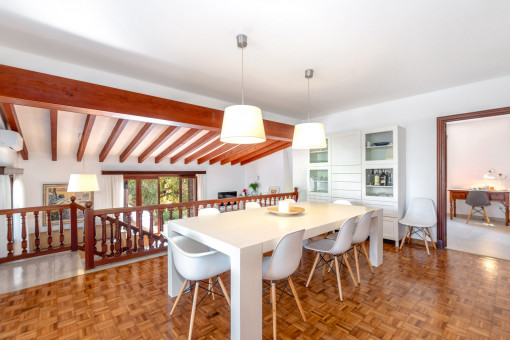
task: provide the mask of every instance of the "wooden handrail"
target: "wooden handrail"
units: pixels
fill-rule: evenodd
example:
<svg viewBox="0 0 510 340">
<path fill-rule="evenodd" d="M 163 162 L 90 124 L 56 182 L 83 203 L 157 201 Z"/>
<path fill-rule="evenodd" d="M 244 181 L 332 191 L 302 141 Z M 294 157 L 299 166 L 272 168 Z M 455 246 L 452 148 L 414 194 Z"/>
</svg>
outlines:
<svg viewBox="0 0 510 340">
<path fill-rule="evenodd" d="M 44 212 L 50 211 L 54 211 L 62 209 L 69 209 L 71 206 L 71 204 L 66 204 L 64 205 L 40 206 L 36 207 L 31 207 L 12 209 L 8 209 L 0 210 L 0 216 L 3 215 L 10 215 L 20 213 L 29 213 L 45 211 Z"/>
</svg>

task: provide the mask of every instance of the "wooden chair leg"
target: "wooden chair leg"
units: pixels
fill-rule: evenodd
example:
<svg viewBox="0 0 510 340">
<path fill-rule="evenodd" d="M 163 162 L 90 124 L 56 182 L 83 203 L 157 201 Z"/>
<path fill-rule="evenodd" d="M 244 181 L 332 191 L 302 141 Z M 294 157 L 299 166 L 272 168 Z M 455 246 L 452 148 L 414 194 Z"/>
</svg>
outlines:
<svg viewBox="0 0 510 340">
<path fill-rule="evenodd" d="M 188 282 L 188 280 L 185 280 L 176 299 L 171 310 L 170 315 L 171 316 L 175 310 L 176 307 Z"/>
<path fill-rule="evenodd" d="M 340 275 L 339 266 L 337 256 L 335 256 L 334 259 L 336 271 L 337 281 L 339 292 L 340 301 L 343 301 L 342 290 Z"/>
<path fill-rule="evenodd" d="M 209 285 L 208 289 L 209 289 L 208 295 L 212 295 L 212 299 L 215 300 L 215 295 L 213 289 L 213 287 L 212 278 L 209 278 Z"/>
<path fill-rule="evenodd" d="M 291 277 L 289 275 L 288 279 L 289 283 L 292 293 L 294 296 L 296 303 L 304 321 L 306 322 L 306 318 L 303 310 L 298 296 L 292 281 Z"/>
<path fill-rule="evenodd" d="M 484 207 L 482 207 L 483 212 L 485 217 L 486 222 L 490 225 L 491 223 L 489 218 Z"/>
<path fill-rule="evenodd" d="M 372 273 L 374 273 L 373 267 L 372 267 L 368 252 L 367 251 L 365 247 L 365 244 L 363 243 L 361 243 L 362 250 L 365 255 L 366 258 L 369 265 L 369 267 Z"/>
<path fill-rule="evenodd" d="M 414 231 L 414 227 L 412 226 L 411 225 L 410 230 L 408 241 L 408 245 L 409 244 L 411 243 L 411 239 L 413 231 Z"/>
<path fill-rule="evenodd" d="M 317 253 L 315 260 L 313 265 L 307 282 L 306 287 L 308 287 L 312 277 L 315 269 L 319 260 L 320 256 L 320 253 Z"/>
<path fill-rule="evenodd" d="M 472 213 L 474 209 L 474 207 L 472 207 L 469 214 L 467 219 L 466 224 L 468 224 L 471 217 Z"/>
<path fill-rule="evenodd" d="M 217 277 L 217 278 L 223 293 L 228 303 L 228 304 L 230 308 L 231 304 L 228 292 L 226 289 L 224 284 L 220 276 Z"/>
<path fill-rule="evenodd" d="M 328 265 L 327 261 L 328 259 L 329 254 L 325 254 L 324 259 L 323 273 L 322 273 L 323 275 L 323 279 L 325 276 Z"/>
<path fill-rule="evenodd" d="M 193 301 L 191 318 L 190 319 L 190 324 L 188 340 L 191 340 L 192 338 L 192 334 L 194 322 L 194 318 L 195 318 L 197 304 L 198 296 L 199 285 L 199 281 L 196 281 L 196 283 Z"/>
<path fill-rule="evenodd" d="M 410 228 L 411 227 L 407 226 L 404 234 L 404 238 L 402 240 L 400 245 L 400 249 L 402 249 L 404 244 L 405 244 L 406 238 Z"/>
<path fill-rule="evenodd" d="M 434 249 L 437 249 L 437 247 L 432 234 L 430 230 L 430 228 L 426 228 L 426 230 L 430 238 L 433 245 Z"/>
<path fill-rule="evenodd" d="M 276 340 L 277 340 L 277 325 L 276 306 L 276 288 L 275 290 L 276 285 L 274 279 L 271 284 L 271 294 L 272 308 L 273 328 L 273 339 Z"/>
<path fill-rule="evenodd" d="M 359 262 L 358 256 L 357 245 L 355 245 L 353 246 L 354 252 L 354 257 L 356 266 L 357 274 L 358 283 L 360 284 L 361 283 L 360 279 Z"/>
<path fill-rule="evenodd" d="M 422 228 L 422 231 L 423 237 L 427 251 L 428 255 L 430 255 L 430 253 L 428 243 L 426 237 L 425 228 Z"/>
<path fill-rule="evenodd" d="M 352 280 L 356 288 L 358 285 L 358 284 L 355 279 L 351 268 L 346 255 L 347 254 L 343 253 L 343 258 L 350 274 Z"/>
</svg>

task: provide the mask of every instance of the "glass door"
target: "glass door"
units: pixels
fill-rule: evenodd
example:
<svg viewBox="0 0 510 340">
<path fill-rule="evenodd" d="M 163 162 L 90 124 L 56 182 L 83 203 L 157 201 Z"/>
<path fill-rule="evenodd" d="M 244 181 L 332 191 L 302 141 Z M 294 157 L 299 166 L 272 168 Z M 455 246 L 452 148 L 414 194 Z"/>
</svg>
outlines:
<svg viewBox="0 0 510 340">
<path fill-rule="evenodd" d="M 375 168 L 366 168 L 364 172 L 364 194 L 365 198 L 370 199 L 378 199 L 393 200 L 395 193 L 394 189 L 395 187 L 395 173 L 394 168 L 390 167 L 379 167 Z"/>
<path fill-rule="evenodd" d="M 393 161 L 394 157 L 393 155 L 394 151 L 393 149 L 394 147 L 394 130 L 385 131 L 370 133 L 365 133 L 365 161 Z"/>
<path fill-rule="evenodd" d="M 325 165 L 329 164 L 330 160 L 329 145 L 329 141 L 327 138 L 326 141 L 327 144 L 326 148 L 316 149 L 310 149 L 309 152 L 309 165 L 313 166 L 318 165 Z"/>
<path fill-rule="evenodd" d="M 329 168 L 308 168 L 308 195 L 325 196 L 330 195 L 330 172 Z"/>
</svg>

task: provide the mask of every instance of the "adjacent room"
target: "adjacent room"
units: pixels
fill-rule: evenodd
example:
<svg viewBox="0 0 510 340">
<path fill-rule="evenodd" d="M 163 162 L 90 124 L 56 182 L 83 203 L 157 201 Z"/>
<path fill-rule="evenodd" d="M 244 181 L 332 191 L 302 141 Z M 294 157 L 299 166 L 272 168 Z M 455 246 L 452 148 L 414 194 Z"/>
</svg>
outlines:
<svg viewBox="0 0 510 340">
<path fill-rule="evenodd" d="M 502 0 L 403 1 L 247 1 L 7 0 L 0 2 L 0 339 L 433 339 L 510 339 L 510 188 L 510 34 L 510 2 Z"/>
</svg>

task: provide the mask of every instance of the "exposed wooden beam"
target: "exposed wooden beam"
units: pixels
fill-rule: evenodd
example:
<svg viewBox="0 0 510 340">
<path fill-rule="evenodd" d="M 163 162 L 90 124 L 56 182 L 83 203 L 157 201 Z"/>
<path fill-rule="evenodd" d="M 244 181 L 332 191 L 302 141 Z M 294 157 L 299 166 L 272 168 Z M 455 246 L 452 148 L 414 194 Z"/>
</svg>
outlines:
<svg viewBox="0 0 510 340">
<path fill-rule="evenodd" d="M 173 125 L 215 131 L 220 131 L 223 117 L 223 111 L 176 101 L 75 80 L 8 66 L 0 65 L 0 102 L 97 115 L 109 116 L 124 119 L 132 119 L 147 122 Z M 294 126 L 286 124 L 265 120 L 264 127 L 267 138 L 286 140 L 292 141 Z"/>
<path fill-rule="evenodd" d="M 128 146 L 122 153 L 119 158 L 119 160 L 121 163 L 125 161 L 131 154 L 134 150 L 145 138 L 156 125 L 152 123 L 145 123 L 144 125 L 132 141 Z"/>
<path fill-rule="evenodd" d="M 138 163 L 142 163 L 144 161 L 158 148 L 165 142 L 175 133 L 179 130 L 179 128 L 175 126 L 170 126 L 166 128 L 166 129 L 147 149 L 143 151 L 141 155 L 138 158 Z"/>
<path fill-rule="evenodd" d="M 212 142 L 199 150 L 191 155 L 185 158 L 185 164 L 188 164 L 197 159 L 207 154 L 217 148 L 223 145 L 224 145 L 224 143 L 220 141 L 219 137 L 218 139 Z"/>
<path fill-rule="evenodd" d="M 83 131 L 78 149 L 77 156 L 77 161 L 79 162 L 82 160 L 88 140 L 90 136 L 92 128 L 94 124 L 96 117 L 95 115 L 89 115 L 91 114 L 87 115 L 83 130 Z"/>
<path fill-rule="evenodd" d="M 247 160 L 245 160 L 241 162 L 241 166 L 242 166 L 257 160 L 268 156 L 279 151 L 283 150 L 292 146 L 292 142 L 285 142 L 285 143 L 268 151 L 258 155 L 254 157 Z"/>
<path fill-rule="evenodd" d="M 229 150 L 238 146 L 239 145 L 234 144 L 226 143 L 213 151 L 197 159 L 197 164 L 201 164 L 211 159 L 212 158 L 217 156 Z"/>
<path fill-rule="evenodd" d="M 221 161 L 221 165 L 223 165 L 231 162 L 236 159 L 243 157 L 259 150 L 266 147 L 267 146 L 272 144 L 276 141 L 272 140 L 267 140 L 264 142 L 250 145 L 249 147 L 233 155 L 222 160 Z"/>
<path fill-rule="evenodd" d="M 128 122 L 128 120 L 122 119 L 118 119 L 110 135 L 101 152 L 99 156 L 99 162 L 103 162 L 106 158 L 108 154 L 111 150 L 117 140 Z"/>
<path fill-rule="evenodd" d="M 58 110 L 52 110 L 54 109 L 50 110 L 50 117 L 51 147 L 52 161 L 57 161 L 57 136 L 58 116 Z"/>
<path fill-rule="evenodd" d="M 220 132 L 210 131 L 204 135 L 188 146 L 170 158 L 170 163 L 173 164 L 183 157 L 191 153 L 213 139 L 219 136 Z"/>
<path fill-rule="evenodd" d="M 23 148 L 20 152 L 21 155 L 23 160 L 28 160 L 28 152 L 25 141 L 17 116 L 14 105 L 12 104 L 5 103 L 1 103 L 1 106 L 6 118 L 7 122 L 9 126 L 10 130 L 17 132 L 23 137 Z"/>
<path fill-rule="evenodd" d="M 107 170 L 103 170 L 102 173 L 104 175 L 129 175 L 134 176 L 132 175 L 148 176 L 159 175 L 157 176 L 174 175 L 187 175 L 206 174 L 206 171 L 127 171 L 113 170 L 109 171 Z"/>
<path fill-rule="evenodd" d="M 244 144 L 240 145 L 236 145 L 238 146 L 230 150 L 214 157 L 210 159 L 209 164 L 211 165 L 223 160 L 248 148 L 254 145 L 252 144 Z"/>
<path fill-rule="evenodd" d="M 155 158 L 155 162 L 158 163 L 169 154 L 191 139 L 199 133 L 202 131 L 194 129 L 190 129 L 187 131 L 180 137 L 164 150 L 158 155 Z"/>
<path fill-rule="evenodd" d="M 264 147 L 245 156 L 236 159 L 232 161 L 231 160 L 231 165 L 235 165 L 236 164 L 255 157 L 266 152 L 283 145 L 289 142 L 281 141 L 274 141 L 274 142 Z"/>
</svg>

